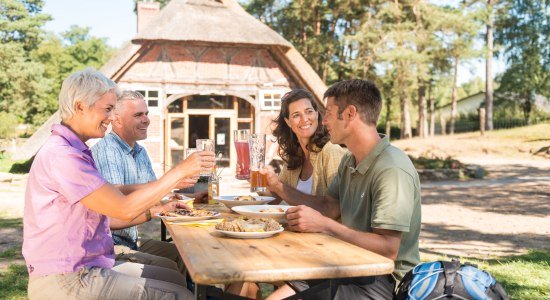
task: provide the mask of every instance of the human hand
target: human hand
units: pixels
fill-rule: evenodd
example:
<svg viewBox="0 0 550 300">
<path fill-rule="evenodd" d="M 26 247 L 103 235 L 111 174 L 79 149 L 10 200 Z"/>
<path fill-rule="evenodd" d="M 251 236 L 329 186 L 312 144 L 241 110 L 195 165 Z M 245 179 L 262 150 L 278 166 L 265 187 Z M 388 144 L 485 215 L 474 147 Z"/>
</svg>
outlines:
<svg viewBox="0 0 550 300">
<path fill-rule="evenodd" d="M 185 189 L 191 187 L 193 187 L 197 181 L 199 177 L 200 176 L 191 176 L 193 177 L 188 177 L 183 179 L 179 181 L 175 188 L 178 189 Z"/>
<path fill-rule="evenodd" d="M 201 170 L 206 169 L 210 169 L 214 166 L 215 160 L 215 155 L 213 151 L 199 151 L 191 154 L 186 159 L 182 161 L 176 166 L 182 173 L 182 179 L 195 177 L 200 175 Z"/>
<path fill-rule="evenodd" d="M 276 193 L 281 191 L 282 189 L 282 184 L 280 181 L 278 176 L 274 171 L 272 167 L 268 165 L 263 168 L 259 170 L 260 174 L 264 174 L 266 175 L 267 183 L 267 188 L 268 190 Z"/>
<path fill-rule="evenodd" d="M 288 228 L 293 231 L 302 232 L 326 232 L 327 217 L 323 216 L 321 213 L 314 209 L 304 205 L 300 205 L 288 208 L 286 212 L 286 216 L 288 224 Z"/>
</svg>

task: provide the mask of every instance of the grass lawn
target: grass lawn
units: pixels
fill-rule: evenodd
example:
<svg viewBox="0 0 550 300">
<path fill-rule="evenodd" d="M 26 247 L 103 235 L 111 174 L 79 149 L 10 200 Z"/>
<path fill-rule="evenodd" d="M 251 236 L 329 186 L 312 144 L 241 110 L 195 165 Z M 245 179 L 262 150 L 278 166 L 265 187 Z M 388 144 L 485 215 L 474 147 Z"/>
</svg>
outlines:
<svg viewBox="0 0 550 300">
<path fill-rule="evenodd" d="M 461 259 L 461 262 L 467 262 L 477 264 L 479 268 L 487 271 L 495 277 L 497 281 L 501 283 L 507 292 L 510 299 L 550 299 L 550 250 L 536 250 L 523 255 L 504 257 L 488 260 Z M 423 261 L 434 260 L 451 260 L 448 258 L 442 257 L 430 258 L 428 259 L 422 258 Z"/>
</svg>

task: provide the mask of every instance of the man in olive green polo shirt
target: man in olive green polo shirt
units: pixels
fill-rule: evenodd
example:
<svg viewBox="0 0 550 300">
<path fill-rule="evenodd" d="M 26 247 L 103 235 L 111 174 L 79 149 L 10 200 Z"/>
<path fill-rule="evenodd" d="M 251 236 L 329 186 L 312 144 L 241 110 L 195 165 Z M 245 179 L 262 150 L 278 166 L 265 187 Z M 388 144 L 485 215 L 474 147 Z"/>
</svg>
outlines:
<svg viewBox="0 0 550 300">
<path fill-rule="evenodd" d="M 382 106 L 380 92 L 372 82 L 361 80 L 350 80 L 336 83 L 327 90 L 324 95 L 327 100 L 326 111 L 323 122 L 330 134 L 332 143 L 345 144 L 350 152 L 343 157 L 337 174 L 329 187 L 328 195 L 321 197 L 306 195 L 280 182 L 275 174 L 269 170 L 265 171 L 268 175 L 268 188 L 296 207 L 288 209 L 287 214 L 288 225 L 291 230 L 303 232 L 323 232 L 394 260 L 395 270 L 392 276 L 376 276 L 373 281 L 357 279 L 351 284 L 339 285 L 335 299 L 391 299 L 395 284 L 395 278 L 400 279 L 405 273 L 419 262 L 419 237 L 421 218 L 420 184 L 417 172 L 407 155 L 397 148 L 391 146 L 387 137 L 377 134 L 376 125 Z M 309 282 L 292 282 L 295 289 L 302 290 L 308 287 Z M 281 290 L 273 293 L 273 299 L 288 295 Z M 325 298 L 326 294 L 314 295 L 315 299 Z M 334 221 L 340 217 L 342 223 Z"/>
</svg>

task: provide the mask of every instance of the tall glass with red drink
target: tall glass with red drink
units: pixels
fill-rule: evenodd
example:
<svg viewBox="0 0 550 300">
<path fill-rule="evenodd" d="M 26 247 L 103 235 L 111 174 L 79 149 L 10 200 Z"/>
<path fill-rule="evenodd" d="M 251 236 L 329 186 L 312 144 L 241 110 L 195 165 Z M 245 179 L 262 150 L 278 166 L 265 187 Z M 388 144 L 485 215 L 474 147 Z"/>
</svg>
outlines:
<svg viewBox="0 0 550 300">
<path fill-rule="evenodd" d="M 250 130 L 246 129 L 244 130 L 234 130 L 234 142 L 237 154 L 236 178 L 242 180 L 246 180 L 250 178 L 250 163 L 249 140 Z"/>
</svg>

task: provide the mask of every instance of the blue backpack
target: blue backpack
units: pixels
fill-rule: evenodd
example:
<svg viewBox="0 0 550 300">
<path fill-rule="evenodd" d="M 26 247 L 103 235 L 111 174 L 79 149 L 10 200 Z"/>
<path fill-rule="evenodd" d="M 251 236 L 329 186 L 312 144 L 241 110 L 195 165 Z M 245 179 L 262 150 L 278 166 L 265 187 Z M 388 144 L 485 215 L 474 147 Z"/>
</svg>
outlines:
<svg viewBox="0 0 550 300">
<path fill-rule="evenodd" d="M 480 270 L 475 265 L 467 264 L 462 264 L 457 260 L 453 260 L 452 262 L 440 261 L 421 263 L 408 272 L 404 277 L 400 283 L 395 298 L 397 300 L 405 300 L 458 299 L 508 300 L 508 297 L 504 289 L 488 272 Z"/>
</svg>

